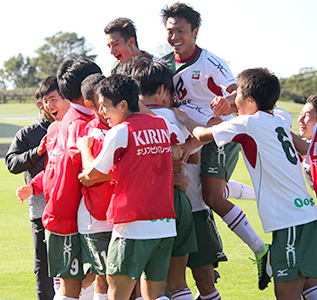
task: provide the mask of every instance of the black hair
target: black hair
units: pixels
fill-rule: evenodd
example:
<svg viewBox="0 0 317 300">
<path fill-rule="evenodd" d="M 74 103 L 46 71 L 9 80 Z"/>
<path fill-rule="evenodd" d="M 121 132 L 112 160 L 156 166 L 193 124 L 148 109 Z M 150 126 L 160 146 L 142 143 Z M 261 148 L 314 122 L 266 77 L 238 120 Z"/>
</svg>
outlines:
<svg viewBox="0 0 317 300">
<path fill-rule="evenodd" d="M 95 103 L 95 99 L 94 96 L 96 92 L 96 88 L 99 82 L 103 80 L 106 77 L 102 74 L 100 73 L 96 73 L 86 77 L 82 82 L 81 87 L 81 93 L 85 101 L 86 100 L 91 100 L 94 104 L 97 109 L 98 105 L 99 104 Z"/>
<path fill-rule="evenodd" d="M 139 89 L 137 84 L 135 80 L 130 77 L 126 75 L 118 74 L 113 74 L 99 82 L 96 88 L 96 93 L 107 99 L 111 100 L 114 107 L 123 100 L 127 101 L 129 111 L 134 112 L 138 112 L 139 110 L 138 102 L 139 98 Z"/>
<path fill-rule="evenodd" d="M 57 80 L 60 91 L 62 96 L 67 99 L 71 101 L 80 97 L 81 95 L 81 89 L 80 91 L 82 81 L 89 75 L 96 73 L 102 73 L 101 69 L 96 63 L 89 59 L 84 57 L 69 57 L 62 62 L 58 69 L 57 74 Z"/>
<path fill-rule="evenodd" d="M 169 7 L 166 5 L 161 11 L 161 15 L 164 25 L 166 25 L 167 20 L 170 18 L 184 18 L 191 26 L 192 32 L 195 28 L 199 28 L 201 25 L 201 15 L 190 6 L 184 3 L 176 2 L 178 3 L 175 3 Z"/>
<path fill-rule="evenodd" d="M 127 59 L 123 62 L 119 64 L 115 71 L 116 74 L 119 74 L 131 76 L 132 71 L 132 67 L 133 67 L 135 60 L 139 57 L 135 56 L 137 57 L 132 57 Z"/>
<path fill-rule="evenodd" d="M 166 65 L 160 62 L 154 60 L 149 56 L 140 56 L 135 59 L 131 67 L 131 77 L 136 80 L 139 86 L 141 95 L 147 95 L 151 96 L 155 94 L 160 86 L 164 85 L 164 90 L 170 89 L 172 82 L 172 76 L 169 70 Z"/>
<path fill-rule="evenodd" d="M 44 97 L 45 96 L 54 91 L 57 90 L 60 95 L 62 96 L 59 90 L 56 76 L 49 76 L 41 81 L 35 93 L 35 97 L 34 100 L 36 104 L 38 101 L 42 102 Z"/>
<path fill-rule="evenodd" d="M 252 97 L 255 101 L 259 110 L 263 111 L 267 111 L 273 109 L 280 95 L 280 84 L 278 78 L 271 72 L 265 68 L 255 68 L 253 69 L 248 69 L 241 72 L 237 77 L 237 83 L 240 90 L 242 94 L 243 98 Z"/>
<path fill-rule="evenodd" d="M 109 23 L 105 28 L 104 31 L 107 34 L 112 34 L 110 33 L 118 32 L 120 35 L 125 41 L 126 43 L 132 36 L 135 40 L 135 44 L 138 49 L 138 44 L 137 40 L 136 29 L 135 25 L 133 21 L 127 18 L 117 18 Z"/>
</svg>

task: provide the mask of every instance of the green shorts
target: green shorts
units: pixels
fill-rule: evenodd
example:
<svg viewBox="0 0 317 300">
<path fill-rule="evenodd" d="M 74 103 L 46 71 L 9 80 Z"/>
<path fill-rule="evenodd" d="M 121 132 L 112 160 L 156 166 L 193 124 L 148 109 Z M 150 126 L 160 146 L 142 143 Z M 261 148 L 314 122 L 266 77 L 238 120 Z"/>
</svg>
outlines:
<svg viewBox="0 0 317 300">
<path fill-rule="evenodd" d="M 220 147 L 218 147 L 214 141 L 203 146 L 201 156 L 201 177 L 213 177 L 223 179 L 229 181 L 230 178 L 238 161 L 240 147 L 238 143 L 232 142 Z"/>
<path fill-rule="evenodd" d="M 133 279 L 139 281 L 141 274 L 144 279 L 154 281 L 165 281 L 167 278 L 173 243 L 174 238 L 151 239 L 147 240 L 136 240 L 117 237 L 112 236 L 108 250 L 107 263 L 107 275 L 127 275 Z"/>
<path fill-rule="evenodd" d="M 273 232 L 273 240 L 271 248 L 271 264 L 273 271 L 274 282 L 279 282 L 292 280 L 297 278 L 299 270 L 303 276 L 317 278 L 317 238 L 316 240 L 317 232 L 317 221 L 276 231 Z"/>
<path fill-rule="evenodd" d="M 48 273 L 49 277 L 58 277 L 71 279 L 82 280 L 85 278 L 83 271 L 82 254 L 80 241 L 79 234 L 69 235 L 57 235 L 49 231 L 45 230 L 45 236 L 47 244 L 48 262 Z"/>
<path fill-rule="evenodd" d="M 174 204 L 176 216 L 176 222 L 177 236 L 175 237 L 172 252 L 172 257 L 180 257 L 185 255 L 189 253 L 196 252 L 197 250 L 196 236 L 195 231 L 194 220 L 192 214 L 192 209 L 190 201 L 187 195 L 179 190 L 178 188 L 174 187 Z"/>
<path fill-rule="evenodd" d="M 111 232 L 100 232 L 102 233 L 88 234 L 79 234 L 82 249 L 83 265 L 84 275 L 90 272 L 95 274 L 104 275 L 106 274 L 106 266 L 107 256 L 106 256 L 111 237 Z"/>
<path fill-rule="evenodd" d="M 227 258 L 223 251 L 222 242 L 218 231 L 215 224 L 212 211 L 208 208 L 200 211 L 194 212 L 193 216 L 195 224 L 196 234 L 197 239 L 198 251 L 194 253 L 190 253 L 187 266 L 192 269 L 202 267 L 209 264 L 213 264 L 215 268 L 218 266 L 218 262 L 223 261 L 227 261 Z"/>
</svg>

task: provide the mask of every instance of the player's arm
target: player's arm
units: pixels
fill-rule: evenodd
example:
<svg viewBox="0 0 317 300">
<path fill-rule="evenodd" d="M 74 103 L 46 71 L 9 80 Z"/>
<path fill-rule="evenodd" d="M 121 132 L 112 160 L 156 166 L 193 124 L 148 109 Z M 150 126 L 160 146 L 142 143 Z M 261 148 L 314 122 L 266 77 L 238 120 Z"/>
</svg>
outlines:
<svg viewBox="0 0 317 300">
<path fill-rule="evenodd" d="M 293 138 L 293 142 L 296 149 L 298 153 L 299 153 L 303 156 L 305 156 L 307 154 L 310 143 L 309 143 L 304 140 L 299 136 L 291 132 Z"/>
<path fill-rule="evenodd" d="M 87 186 L 91 186 L 95 184 L 95 183 L 102 182 L 113 179 L 111 174 L 104 174 L 100 172 L 95 169 L 97 172 L 89 173 L 90 175 L 85 171 L 88 170 L 93 170 L 92 161 L 93 163 L 94 158 L 92 154 L 91 148 L 93 145 L 94 141 L 94 137 L 84 136 L 85 137 L 78 138 L 76 144 L 77 148 L 81 151 L 83 168 L 84 170 L 78 177 L 82 184 L 86 185 Z"/>
<path fill-rule="evenodd" d="M 184 124 L 185 124 L 189 131 L 201 142 L 209 142 L 214 140 L 213 134 L 211 128 L 212 127 L 206 127 L 201 125 L 188 117 L 186 113 L 184 111 L 173 108 L 174 111 L 177 118 Z"/>
<path fill-rule="evenodd" d="M 237 93 L 236 88 L 237 90 L 236 84 L 233 84 L 228 87 L 226 91 L 231 93 L 225 96 L 221 96 L 215 97 L 211 103 L 211 108 L 216 116 L 226 115 L 237 112 L 237 108 L 235 104 L 235 100 Z"/>
</svg>

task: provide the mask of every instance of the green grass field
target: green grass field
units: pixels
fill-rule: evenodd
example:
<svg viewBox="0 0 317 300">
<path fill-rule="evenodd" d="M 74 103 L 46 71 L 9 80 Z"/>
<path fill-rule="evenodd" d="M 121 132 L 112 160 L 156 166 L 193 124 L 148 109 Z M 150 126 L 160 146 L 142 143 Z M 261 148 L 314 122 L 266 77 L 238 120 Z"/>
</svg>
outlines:
<svg viewBox="0 0 317 300">
<path fill-rule="evenodd" d="M 20 204 L 15 195 L 16 188 L 24 184 L 23 175 L 12 175 L 6 170 L 4 161 L 0 160 L 0 176 L 1 180 L 0 195 L 0 294 L 0 300 L 32 300 L 36 299 L 34 274 L 33 273 L 33 248 L 30 224 L 28 217 L 27 203 Z M 225 252 L 229 260 L 228 262 L 220 263 L 218 270 L 221 276 L 216 285 L 221 295 L 223 300 L 234 300 L 243 299 L 262 300 L 275 299 L 273 289 L 273 283 L 270 283 L 268 288 L 263 291 L 258 290 L 257 285 L 257 268 L 249 258 L 253 258 L 253 254 L 249 248 L 233 233 L 229 230 L 224 222 L 215 214 L 215 218 L 223 243 Z M 264 234 L 257 212 L 255 201 L 237 200 L 232 201 L 239 206 L 246 214 L 250 222 L 256 231 L 264 241 L 269 243 L 271 240 L 271 234 Z M 26 114 L 36 114 L 38 111 L 34 105 L 35 110 L 28 104 L 16 104 L 12 105 L 10 110 L 6 105 L 0 104 L 0 110 L 1 114 L 14 114 L 20 111 Z M 245 183 L 251 185 L 251 181 L 241 156 L 232 178 Z M 293 124 L 294 131 L 297 132 L 296 119 L 303 105 L 286 102 L 280 102 L 279 105 L 291 113 L 294 121 Z M 189 286 L 195 295 L 196 289 L 189 271 L 187 271 L 187 278 Z M 0 118 L 0 126 L 3 121 Z M 21 105 L 22 109 L 17 107 Z M 2 106 L 6 106 L 4 110 Z"/>
</svg>

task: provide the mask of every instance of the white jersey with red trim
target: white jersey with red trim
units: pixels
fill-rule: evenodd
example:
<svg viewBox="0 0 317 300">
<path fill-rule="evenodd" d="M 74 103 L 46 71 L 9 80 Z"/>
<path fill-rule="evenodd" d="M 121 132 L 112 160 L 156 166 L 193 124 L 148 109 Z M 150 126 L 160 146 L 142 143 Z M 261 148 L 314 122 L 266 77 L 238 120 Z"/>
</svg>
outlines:
<svg viewBox="0 0 317 300">
<path fill-rule="evenodd" d="M 184 61 L 177 60 L 173 54 L 168 55 L 164 57 L 173 74 L 173 83 L 176 95 L 176 99 L 178 106 L 185 107 L 185 113 L 188 104 L 194 104 L 213 116 L 213 113 L 210 107 L 212 100 L 217 96 L 227 95 L 226 89 L 231 85 L 236 83 L 234 76 L 225 62 L 215 55 L 202 48 L 197 47 L 192 57 Z M 232 115 L 223 117 L 224 121 L 232 118 Z"/>
<path fill-rule="evenodd" d="M 251 177 L 252 182 L 255 189 L 258 209 L 264 231 L 269 232 L 307 223 L 311 222 L 317 219 L 317 210 L 314 201 L 306 187 L 302 171 L 300 162 L 294 147 L 290 131 L 292 122 L 291 116 L 283 110 L 276 108 L 272 114 L 261 111 L 259 111 L 253 115 L 242 115 L 231 120 L 212 127 L 213 136 L 218 146 L 221 146 L 232 141 L 237 142 L 241 144 L 245 162 Z"/>
</svg>

